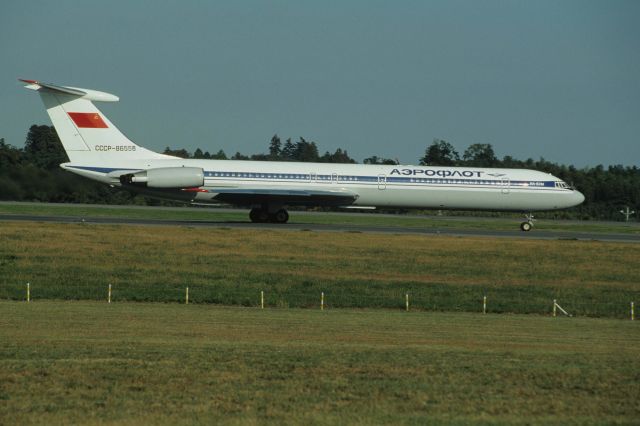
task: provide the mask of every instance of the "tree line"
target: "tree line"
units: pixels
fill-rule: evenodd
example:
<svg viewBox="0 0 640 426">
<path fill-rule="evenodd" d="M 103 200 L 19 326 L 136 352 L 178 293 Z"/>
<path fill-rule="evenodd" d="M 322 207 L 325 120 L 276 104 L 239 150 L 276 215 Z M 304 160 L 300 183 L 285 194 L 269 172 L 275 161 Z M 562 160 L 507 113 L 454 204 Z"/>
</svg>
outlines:
<svg viewBox="0 0 640 426">
<path fill-rule="evenodd" d="M 316 143 L 300 137 L 298 141 L 294 142 L 289 137 L 283 144 L 281 139 L 278 135 L 274 135 L 271 139 L 268 148 L 268 153 L 262 153 L 249 155 L 245 155 L 237 152 L 229 158 L 223 150 L 219 150 L 216 154 L 210 154 L 208 151 L 204 152 L 198 147 L 192 154 L 184 149 L 172 149 L 168 146 L 164 151 L 165 154 L 173 155 L 182 158 L 232 160 L 275 161 L 288 161 L 307 162 L 330 163 L 357 163 L 357 161 L 350 157 L 347 151 L 339 148 L 333 153 L 326 151 L 322 156 Z M 379 158 L 375 156 L 364 160 L 364 164 L 396 164 L 396 162 L 391 160 Z"/>
<path fill-rule="evenodd" d="M 15 147 L 0 139 L 0 200 L 116 204 L 165 204 L 159 201 L 145 198 L 126 191 L 117 190 L 62 170 L 58 164 L 69 161 L 53 126 L 33 125 L 29 129 L 23 148 Z M 623 216 L 618 211 L 626 206 L 636 211 L 640 205 L 640 169 L 636 166 L 613 165 L 578 168 L 547 161 L 543 158 L 522 160 L 507 156 L 500 159 L 496 155 L 491 144 L 472 144 L 461 154 L 447 141 L 436 139 L 426 147 L 424 156 L 418 160 L 421 165 L 440 166 L 527 168 L 551 173 L 580 190 L 586 197 L 585 204 L 569 210 L 553 213 L 557 217 L 592 219 L 621 220 Z M 358 163 L 344 150 L 339 148 L 332 152 L 327 151 L 321 154 L 316 142 L 307 140 L 301 137 L 295 142 L 290 137 L 283 142 L 278 135 L 274 135 L 269 142 L 266 153 L 246 155 L 237 152 L 229 158 L 222 149 L 213 154 L 198 148 L 192 153 L 184 149 L 165 148 L 164 153 L 183 158 L 250 160 L 257 161 L 293 161 L 331 163 Z M 364 164 L 398 164 L 397 160 L 379 157 L 374 155 L 363 160 Z"/>
</svg>

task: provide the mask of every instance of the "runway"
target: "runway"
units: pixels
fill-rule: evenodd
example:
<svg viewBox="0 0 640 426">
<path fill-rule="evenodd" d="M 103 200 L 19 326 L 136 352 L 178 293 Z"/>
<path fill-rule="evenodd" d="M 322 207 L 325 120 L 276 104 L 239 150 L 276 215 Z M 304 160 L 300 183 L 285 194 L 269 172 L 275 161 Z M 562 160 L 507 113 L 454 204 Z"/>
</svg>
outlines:
<svg viewBox="0 0 640 426">
<path fill-rule="evenodd" d="M 518 230 L 506 231 L 472 229 L 430 228 L 419 228 L 411 227 L 358 225 L 348 224 L 324 224 L 298 223 L 294 220 L 286 224 L 256 223 L 237 221 L 172 220 L 154 219 L 139 219 L 125 218 L 40 215 L 0 214 L 0 222 L 16 221 L 79 224 L 135 225 L 140 226 L 173 226 L 248 229 L 263 229 L 283 231 L 345 232 L 350 233 L 372 233 L 402 235 L 417 235 L 504 238 L 510 238 L 528 240 L 568 240 L 640 243 L 640 235 L 617 233 L 578 232 L 545 230 L 539 228 L 529 232 L 523 232 Z"/>
</svg>

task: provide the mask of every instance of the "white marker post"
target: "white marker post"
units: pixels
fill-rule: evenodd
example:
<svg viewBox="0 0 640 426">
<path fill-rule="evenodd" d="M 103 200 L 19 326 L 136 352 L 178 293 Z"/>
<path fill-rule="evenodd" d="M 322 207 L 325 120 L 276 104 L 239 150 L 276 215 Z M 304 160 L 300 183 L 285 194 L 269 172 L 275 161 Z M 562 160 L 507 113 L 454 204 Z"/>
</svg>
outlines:
<svg viewBox="0 0 640 426">
<path fill-rule="evenodd" d="M 189 302 L 189 288 L 187 285 L 186 289 L 185 298 L 185 304 L 188 304 Z"/>
<path fill-rule="evenodd" d="M 27 295 L 26 293 L 27 299 L 27 303 L 31 302 L 30 301 L 30 283 L 27 283 Z"/>
<path fill-rule="evenodd" d="M 634 312 L 634 303 L 632 300 L 631 305 L 631 320 L 633 321 L 635 319 Z"/>
<path fill-rule="evenodd" d="M 554 318 L 556 315 L 556 308 L 560 310 L 565 316 L 572 317 L 572 315 L 570 314 L 558 304 L 557 303 L 555 299 L 554 301 Z"/>
<path fill-rule="evenodd" d="M 108 301 L 109 305 L 111 302 L 112 290 L 112 286 L 110 283 L 108 286 Z"/>
<path fill-rule="evenodd" d="M 405 303 L 406 311 L 409 312 L 409 295 L 407 292 L 405 295 Z"/>
<path fill-rule="evenodd" d="M 321 292 L 321 310 L 324 310 L 324 292 Z"/>
<path fill-rule="evenodd" d="M 483 314 L 486 314 L 487 300 L 486 294 L 483 298 Z"/>
<path fill-rule="evenodd" d="M 261 309 L 264 309 L 264 291 L 261 291 Z"/>
</svg>

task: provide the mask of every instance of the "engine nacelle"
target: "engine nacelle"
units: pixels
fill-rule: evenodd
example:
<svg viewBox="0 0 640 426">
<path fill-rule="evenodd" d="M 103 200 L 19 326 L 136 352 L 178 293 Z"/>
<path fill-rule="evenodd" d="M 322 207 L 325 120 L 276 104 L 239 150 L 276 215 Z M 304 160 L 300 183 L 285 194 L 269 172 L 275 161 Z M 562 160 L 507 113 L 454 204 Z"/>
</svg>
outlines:
<svg viewBox="0 0 640 426">
<path fill-rule="evenodd" d="M 136 173 L 120 175 L 120 182 L 124 185 L 139 185 L 151 188 L 186 188 L 199 187 L 204 185 L 204 171 L 202 168 L 190 167 L 168 167 L 166 168 L 160 168 L 150 169 Z"/>
</svg>

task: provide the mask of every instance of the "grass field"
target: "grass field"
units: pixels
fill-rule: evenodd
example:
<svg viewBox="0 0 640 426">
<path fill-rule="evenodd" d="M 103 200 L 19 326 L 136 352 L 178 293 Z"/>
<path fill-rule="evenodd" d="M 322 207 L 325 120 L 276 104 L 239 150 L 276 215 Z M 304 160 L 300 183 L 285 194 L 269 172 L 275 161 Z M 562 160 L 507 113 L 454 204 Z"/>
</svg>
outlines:
<svg viewBox="0 0 640 426">
<path fill-rule="evenodd" d="M 640 245 L 591 241 L 561 241 L 247 229 L 0 222 L 0 424 L 304 424 L 637 424 L 640 419 L 640 333 L 637 322 L 617 319 L 629 317 L 629 301 L 640 301 Z M 121 217 L 148 217 L 149 209 L 101 209 Z M 578 318 L 550 318 L 553 298 Z M 30 283 L 32 303 L 24 303 L 26 282 Z M 410 294 L 411 312 L 403 312 L 406 292 Z M 488 297 L 488 315 L 481 315 L 483 295 Z M 259 309 L 260 291 L 264 291 L 267 309 Z M 325 292 L 326 310 L 319 311 L 320 293 Z M 108 284 L 113 286 L 112 304 L 106 302 Z M 181 215 L 182 211 L 169 209 L 157 214 Z M 184 305 L 185 289 L 189 286 L 190 304 Z M 534 313 L 539 315 L 499 315 L 495 313 Z M 342 220 L 343 215 L 327 215 L 328 220 Z M 494 227 L 509 221 L 484 221 Z M 245 220 L 232 217 L 196 220 Z M 383 216 L 371 220 L 397 220 Z"/>
<path fill-rule="evenodd" d="M 264 290 L 266 306 L 289 307 L 317 307 L 323 291 L 328 308 L 346 307 L 402 309 L 408 292 L 412 309 L 479 312 L 482 308 L 482 297 L 488 296 L 488 312 L 549 314 L 554 299 L 572 314 L 592 316 L 628 318 L 630 301 L 640 301 L 640 245 L 589 241 L 555 241 L 408 235 L 392 235 L 208 228 L 56 224 L 4 222 L 0 226 L 0 299 L 24 300 L 27 281 L 31 284 L 31 296 L 35 299 L 106 300 L 108 284 L 112 284 L 114 301 L 180 302 L 184 300 L 185 287 L 189 287 L 191 302 L 230 305 L 257 306 Z"/>
<path fill-rule="evenodd" d="M 227 221 L 240 222 L 248 222 L 248 211 L 237 211 L 215 208 L 172 208 L 137 206 L 104 206 L 33 203 L 6 203 L 0 203 L 0 214 L 49 215 L 59 215 L 73 217 L 111 217 L 137 219 L 180 220 L 223 222 Z M 295 223 L 332 224 L 434 229 L 468 229 L 506 231 L 517 230 L 522 217 L 516 214 L 511 217 L 457 217 L 437 216 L 435 212 L 430 215 L 390 215 L 366 213 L 342 213 L 300 212 L 292 211 L 290 222 Z M 555 231 L 635 234 L 640 236 L 640 223 L 573 221 L 541 219 L 536 221 L 536 232 Z"/>
<path fill-rule="evenodd" d="M 218 307 L 207 305 L 38 301 L 30 303 L 2 301 L 0 311 L 0 424 L 257 424 L 469 424 L 637 424 L 640 419 L 640 333 L 636 322 L 618 320 L 482 314 L 352 310 L 267 309 Z"/>
</svg>

